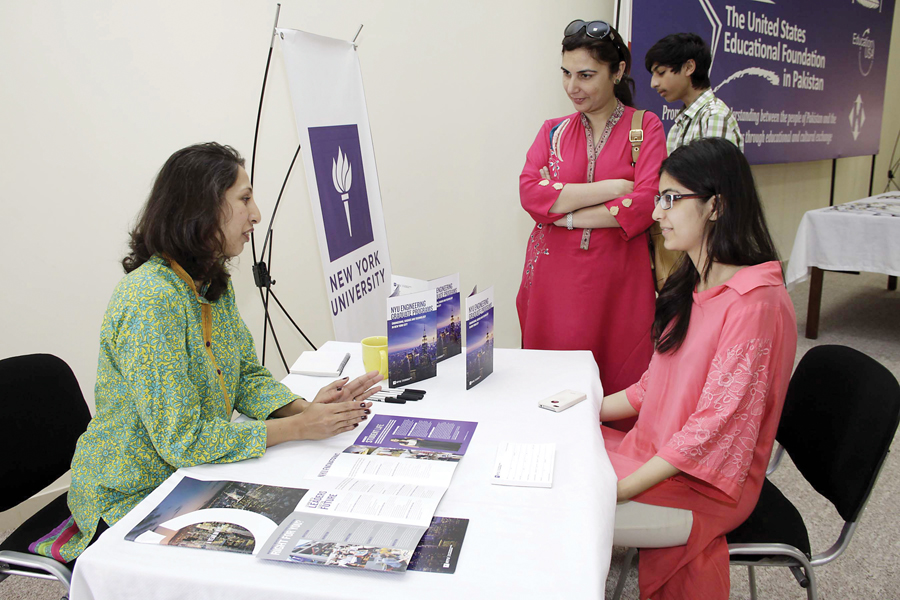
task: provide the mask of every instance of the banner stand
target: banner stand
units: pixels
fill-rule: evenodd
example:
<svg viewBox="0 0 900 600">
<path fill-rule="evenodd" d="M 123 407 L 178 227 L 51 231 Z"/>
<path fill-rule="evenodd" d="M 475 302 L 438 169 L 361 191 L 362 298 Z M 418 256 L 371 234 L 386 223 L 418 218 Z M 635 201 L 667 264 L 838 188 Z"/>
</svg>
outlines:
<svg viewBox="0 0 900 600">
<path fill-rule="evenodd" d="M 313 350 L 318 349 L 293 318 L 271 288 L 276 282 L 271 276 L 268 265 L 272 265 L 272 253 L 274 245 L 273 223 L 286 186 L 303 144 L 299 144 L 285 175 L 281 189 L 276 201 L 258 258 L 257 257 L 254 232 L 251 232 L 251 247 L 253 259 L 252 271 L 255 284 L 259 291 L 264 313 L 263 334 L 261 364 L 265 365 L 268 335 L 270 331 L 281 361 L 286 371 L 290 370 L 282 350 L 269 311 L 269 299 L 274 300 L 284 315 Z M 261 117 L 267 80 L 278 27 L 281 5 L 277 3 L 275 16 L 261 89 L 253 141 L 250 165 L 250 179 L 252 187 L 255 177 L 256 153 Z M 357 49 L 356 42 L 363 28 L 362 23 L 350 43 Z M 267 245 L 269 253 L 266 259 Z"/>
</svg>

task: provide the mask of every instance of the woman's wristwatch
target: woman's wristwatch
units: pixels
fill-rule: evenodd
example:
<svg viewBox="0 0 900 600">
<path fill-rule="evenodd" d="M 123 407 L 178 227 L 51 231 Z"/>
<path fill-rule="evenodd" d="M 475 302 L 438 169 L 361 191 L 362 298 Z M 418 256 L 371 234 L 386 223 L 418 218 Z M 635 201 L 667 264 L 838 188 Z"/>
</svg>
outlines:
<svg viewBox="0 0 900 600">
<path fill-rule="evenodd" d="M 573 212 L 568 212 L 566 218 L 566 226 L 568 230 L 572 230 L 574 229 L 573 224 Z"/>
</svg>

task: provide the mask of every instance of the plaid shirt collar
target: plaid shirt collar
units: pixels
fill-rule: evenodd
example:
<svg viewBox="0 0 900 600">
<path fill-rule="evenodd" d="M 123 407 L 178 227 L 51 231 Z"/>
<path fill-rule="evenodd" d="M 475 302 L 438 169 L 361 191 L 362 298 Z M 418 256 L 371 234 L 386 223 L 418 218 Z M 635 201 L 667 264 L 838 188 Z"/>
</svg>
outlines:
<svg viewBox="0 0 900 600">
<path fill-rule="evenodd" d="M 685 120 L 692 121 L 702 109 L 705 106 L 715 98 L 715 97 L 711 89 L 707 89 L 689 106 L 684 107 L 675 118 L 675 123 L 680 123 Z"/>
</svg>

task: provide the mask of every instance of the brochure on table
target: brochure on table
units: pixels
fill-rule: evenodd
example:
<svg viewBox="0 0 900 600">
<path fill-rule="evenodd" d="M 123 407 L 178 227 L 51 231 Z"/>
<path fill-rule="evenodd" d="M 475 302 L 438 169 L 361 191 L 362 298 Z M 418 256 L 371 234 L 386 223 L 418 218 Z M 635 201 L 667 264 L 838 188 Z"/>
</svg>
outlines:
<svg viewBox="0 0 900 600">
<path fill-rule="evenodd" d="M 451 574 L 455 572 L 461 549 L 465 536 L 469 521 L 468 519 L 441 517 L 435 516 L 416 548 L 408 566 L 408 570 L 446 573 Z"/>
<path fill-rule="evenodd" d="M 423 280 L 391 274 L 392 288 L 392 297 L 434 289 L 436 293 L 437 310 L 436 361 L 440 362 L 461 353 L 462 347 L 462 322 L 459 287 L 459 273 L 431 280 Z"/>
<path fill-rule="evenodd" d="M 440 362 L 461 353 L 462 345 L 462 322 L 460 306 L 459 273 L 428 281 L 428 286 L 436 290 L 437 300 L 437 331 L 436 360 Z"/>
<path fill-rule="evenodd" d="M 436 347 L 437 329 L 437 303 L 435 290 L 414 291 L 404 294 L 404 287 L 398 286 L 387 300 L 388 360 L 388 378 L 390 387 L 395 387 L 409 384 L 436 376 L 437 372 Z"/>
<path fill-rule="evenodd" d="M 185 476 L 159 505 L 126 536 L 129 541 L 256 554 L 261 559 L 382 571 L 405 571 L 419 542 L 431 527 L 431 549 L 424 549 L 424 566 L 437 564 L 438 547 L 460 546 L 466 524 L 436 521 L 433 514 L 451 479 L 456 463 L 465 453 L 478 423 L 375 415 L 353 445 L 342 452 L 328 453 L 306 478 L 301 489 L 230 481 L 202 481 Z M 446 553 L 439 572 L 452 572 L 456 562 Z M 439 537 L 434 531 L 435 526 L 442 532 Z M 437 536 L 445 541 L 434 543 Z"/>
<path fill-rule="evenodd" d="M 477 294 L 477 287 L 466 300 L 466 390 L 470 389 L 481 382 L 493 372 L 493 350 L 494 342 L 493 335 L 494 329 L 493 286 L 482 292 Z"/>
<path fill-rule="evenodd" d="M 292 513 L 308 490 L 232 481 L 207 481 L 184 477 L 155 509 L 125 536 L 126 540 L 143 543 L 257 554 L 261 547 L 258 541 L 268 539 L 282 521 Z"/>
<path fill-rule="evenodd" d="M 439 501 L 448 487 L 457 463 L 467 449 L 478 423 L 471 422 L 425 419 L 386 415 L 375 415 L 353 445 L 342 452 L 329 453 L 309 476 L 309 491 L 299 504 L 295 512 L 285 519 L 263 546 L 260 558 L 271 560 L 385 571 L 403 571 L 407 569 L 414 550 L 430 525 Z"/>
</svg>

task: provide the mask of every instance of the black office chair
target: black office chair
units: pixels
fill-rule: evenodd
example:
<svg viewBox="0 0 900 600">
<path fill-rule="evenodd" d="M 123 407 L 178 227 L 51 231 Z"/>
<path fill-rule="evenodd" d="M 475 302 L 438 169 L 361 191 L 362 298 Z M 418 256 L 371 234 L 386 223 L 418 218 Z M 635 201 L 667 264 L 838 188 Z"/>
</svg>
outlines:
<svg viewBox="0 0 900 600">
<path fill-rule="evenodd" d="M 830 548 L 816 555 L 811 554 L 806 527 L 799 513 L 774 485 L 766 481 L 756 508 L 746 522 L 727 535 L 732 564 L 748 565 L 752 598 L 756 599 L 755 566 L 789 566 L 811 600 L 818 598 L 813 568 L 835 560 L 848 546 L 882 467 L 900 420 L 900 384 L 886 368 L 865 354 L 844 346 L 826 345 L 812 348 L 801 360 L 791 380 L 776 438 L 779 444 L 774 461 L 786 450 L 797 468 L 813 488 L 833 504 L 844 522 L 840 535 Z"/>
<path fill-rule="evenodd" d="M 766 475 L 774 471 L 786 450 L 797 468 L 815 490 L 831 502 L 845 522 L 838 539 L 828 550 L 812 556 L 807 529 L 800 513 L 775 485 L 765 479 L 756 508 L 744 523 L 727 535 L 731 564 L 748 566 L 751 600 L 757 600 L 755 568 L 759 566 L 789 567 L 811 600 L 818 600 L 814 568 L 835 560 L 848 546 L 887 454 L 900 420 L 900 384 L 886 368 L 865 354 L 845 346 L 825 345 L 812 348 L 801 360 L 791 379 L 776 438 L 779 445 Z M 627 552 L 614 599 L 618 600 L 636 551 L 633 547 Z"/>
<path fill-rule="evenodd" d="M 66 363 L 54 356 L 43 353 L 0 360 L 0 414 L 4 415 L 0 423 L 0 478 L 0 511 L 5 511 L 20 504 L 46 487 L 69 470 L 78 437 L 85 431 L 91 416 L 75 376 Z M 12 574 L 60 581 L 68 591 L 71 579 L 70 566 L 29 552 L 28 546 L 50 532 L 70 516 L 66 501 L 67 493 L 62 493 L 19 527 L 0 545 L 0 582 Z"/>
</svg>

